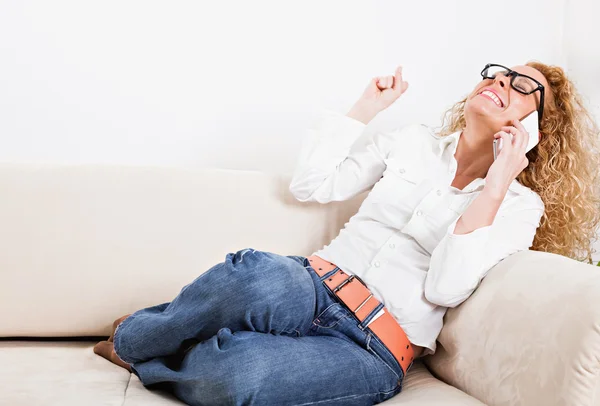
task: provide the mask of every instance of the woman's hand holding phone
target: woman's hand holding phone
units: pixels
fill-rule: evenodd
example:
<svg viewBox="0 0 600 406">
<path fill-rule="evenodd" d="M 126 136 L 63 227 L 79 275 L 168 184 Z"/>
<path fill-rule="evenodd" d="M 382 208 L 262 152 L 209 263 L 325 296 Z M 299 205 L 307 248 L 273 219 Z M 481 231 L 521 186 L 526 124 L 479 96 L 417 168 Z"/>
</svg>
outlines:
<svg viewBox="0 0 600 406">
<path fill-rule="evenodd" d="M 355 104 L 347 115 L 365 123 L 366 124 L 380 112 L 387 108 L 401 96 L 408 89 L 408 82 L 404 81 L 402 77 L 402 66 L 398 66 L 394 75 L 374 77 L 369 83 L 359 100 Z"/>
<path fill-rule="evenodd" d="M 534 110 L 533 112 L 529 114 L 520 121 L 525 130 L 529 134 L 534 134 L 538 135 L 537 137 L 531 135 L 528 140 L 528 144 L 525 151 L 527 153 L 532 149 L 538 144 L 539 140 L 538 113 Z M 493 151 L 494 161 L 499 153 L 500 149 L 501 151 L 503 141 L 501 137 L 493 141 Z"/>
<path fill-rule="evenodd" d="M 484 189 L 493 196 L 499 199 L 503 199 L 511 183 L 527 166 L 529 162 L 525 154 L 530 136 L 519 120 L 512 120 L 513 126 L 503 126 L 500 131 L 493 135 L 495 139 L 502 139 L 502 147 L 497 158 L 490 167 L 485 179 L 486 183 Z"/>
</svg>

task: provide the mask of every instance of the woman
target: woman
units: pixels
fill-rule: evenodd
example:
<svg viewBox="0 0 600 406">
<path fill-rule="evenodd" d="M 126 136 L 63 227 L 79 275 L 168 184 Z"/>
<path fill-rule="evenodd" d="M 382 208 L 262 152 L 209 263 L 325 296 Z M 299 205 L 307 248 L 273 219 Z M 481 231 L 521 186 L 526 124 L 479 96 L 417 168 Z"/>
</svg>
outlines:
<svg viewBox="0 0 600 406">
<path fill-rule="evenodd" d="M 597 190 L 598 130 L 562 69 L 534 62 L 511 68 L 488 65 L 482 72 L 483 79 L 468 96 L 450 109 L 450 122 L 438 133 L 423 125 L 409 125 L 400 130 L 376 133 L 364 146 L 355 142 L 368 122 L 408 90 L 399 66 L 394 76 L 374 78 L 348 115 L 328 114 L 307 136 L 289 189 L 299 201 L 327 202 L 345 200 L 371 188 L 370 193 L 339 235 L 329 244 L 308 257 L 276 254 L 247 248 L 231 254 L 183 288 L 174 301 L 143 309 L 114 321 L 112 335 L 93 349 L 97 353 L 136 374 L 147 388 L 160 384 L 189 405 L 289 405 L 293 404 L 370 405 L 383 402 L 401 391 L 403 379 L 414 358 L 434 353 L 445 311 L 465 301 L 473 292 L 490 268 L 513 253 L 530 248 L 581 258 L 590 257 L 590 240 L 600 219 Z M 540 133 L 528 135 L 519 120 L 536 109 L 540 117 Z M 494 162 L 491 141 L 502 137 L 504 145 Z M 538 146 L 526 154 L 527 136 L 541 136 Z"/>
</svg>

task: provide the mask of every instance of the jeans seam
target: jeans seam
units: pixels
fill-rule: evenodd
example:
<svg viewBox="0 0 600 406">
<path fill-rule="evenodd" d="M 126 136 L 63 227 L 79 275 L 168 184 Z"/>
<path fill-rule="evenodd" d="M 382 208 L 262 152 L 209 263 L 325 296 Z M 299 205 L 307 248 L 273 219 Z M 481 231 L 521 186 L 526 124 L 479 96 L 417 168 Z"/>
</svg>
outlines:
<svg viewBox="0 0 600 406">
<path fill-rule="evenodd" d="M 325 326 L 318 324 L 317 323 L 313 321 L 313 324 L 321 328 L 329 329 L 333 328 L 339 324 L 339 322 L 347 318 L 349 316 L 345 315 L 347 316 L 342 317 L 339 319 L 333 324 L 329 326 Z"/>
<path fill-rule="evenodd" d="M 332 303 L 328 306 L 316 316 L 315 320 L 322 316 L 328 309 L 337 304 L 338 303 Z"/>
<path fill-rule="evenodd" d="M 387 349 L 375 335 L 369 332 L 369 334 L 366 345 L 370 352 L 380 360 L 397 378 L 398 382 L 401 379 L 397 372 L 389 365 L 387 361 L 380 356 L 370 345 L 372 339 L 375 339 L 377 341 L 389 352 Z M 397 389 L 398 385 L 393 390 Z"/>
<path fill-rule="evenodd" d="M 401 370 L 402 368 L 400 364 L 396 359 L 393 354 L 389 349 L 375 334 L 371 333 L 371 334 L 376 341 L 383 347 L 384 351 L 386 351 L 392 359 L 394 359 L 400 368 Z"/>
<path fill-rule="evenodd" d="M 339 303 L 335 302 L 333 303 L 332 303 L 326 308 L 321 312 L 319 314 L 313 321 L 312 324 L 322 328 L 332 328 L 336 326 L 341 321 L 350 316 L 347 314 L 340 318 L 333 324 L 329 326 L 324 326 L 319 324 L 315 322 L 317 320 L 330 308 L 335 305 L 339 305 Z"/>
</svg>

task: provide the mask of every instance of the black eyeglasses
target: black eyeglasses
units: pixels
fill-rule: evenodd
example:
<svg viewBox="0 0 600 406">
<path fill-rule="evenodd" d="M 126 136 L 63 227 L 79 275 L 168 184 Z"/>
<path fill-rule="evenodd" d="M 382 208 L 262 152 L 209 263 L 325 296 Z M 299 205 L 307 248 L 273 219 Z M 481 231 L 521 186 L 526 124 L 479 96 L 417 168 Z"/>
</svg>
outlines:
<svg viewBox="0 0 600 406">
<path fill-rule="evenodd" d="M 485 79 L 494 79 L 497 74 L 499 73 L 511 78 L 510 84 L 513 89 L 525 95 L 531 94 L 539 90 L 540 92 L 540 103 L 538 109 L 538 118 L 540 125 L 542 119 L 544 103 L 544 87 L 541 83 L 529 76 L 519 73 L 501 65 L 488 63 L 481 72 L 481 76 Z"/>
</svg>

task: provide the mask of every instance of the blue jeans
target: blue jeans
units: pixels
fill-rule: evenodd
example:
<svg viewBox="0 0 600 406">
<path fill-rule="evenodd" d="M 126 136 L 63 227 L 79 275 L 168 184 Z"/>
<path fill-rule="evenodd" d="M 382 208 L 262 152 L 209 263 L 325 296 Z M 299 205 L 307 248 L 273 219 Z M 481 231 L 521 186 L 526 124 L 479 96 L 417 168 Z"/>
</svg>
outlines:
<svg viewBox="0 0 600 406">
<path fill-rule="evenodd" d="M 391 353 L 369 329 L 361 329 L 362 323 L 336 298 L 322 281 L 338 268 L 320 278 L 303 256 L 285 256 L 248 248 L 226 255 L 225 261 L 214 266 L 184 287 L 172 301 L 136 311 L 118 326 L 114 335 L 114 350 L 119 357 L 131 365 L 133 371 L 148 389 L 161 388 L 169 391 L 188 405 L 337 405 L 352 406 L 378 404 L 400 393 L 404 376 L 400 366 Z"/>
</svg>

